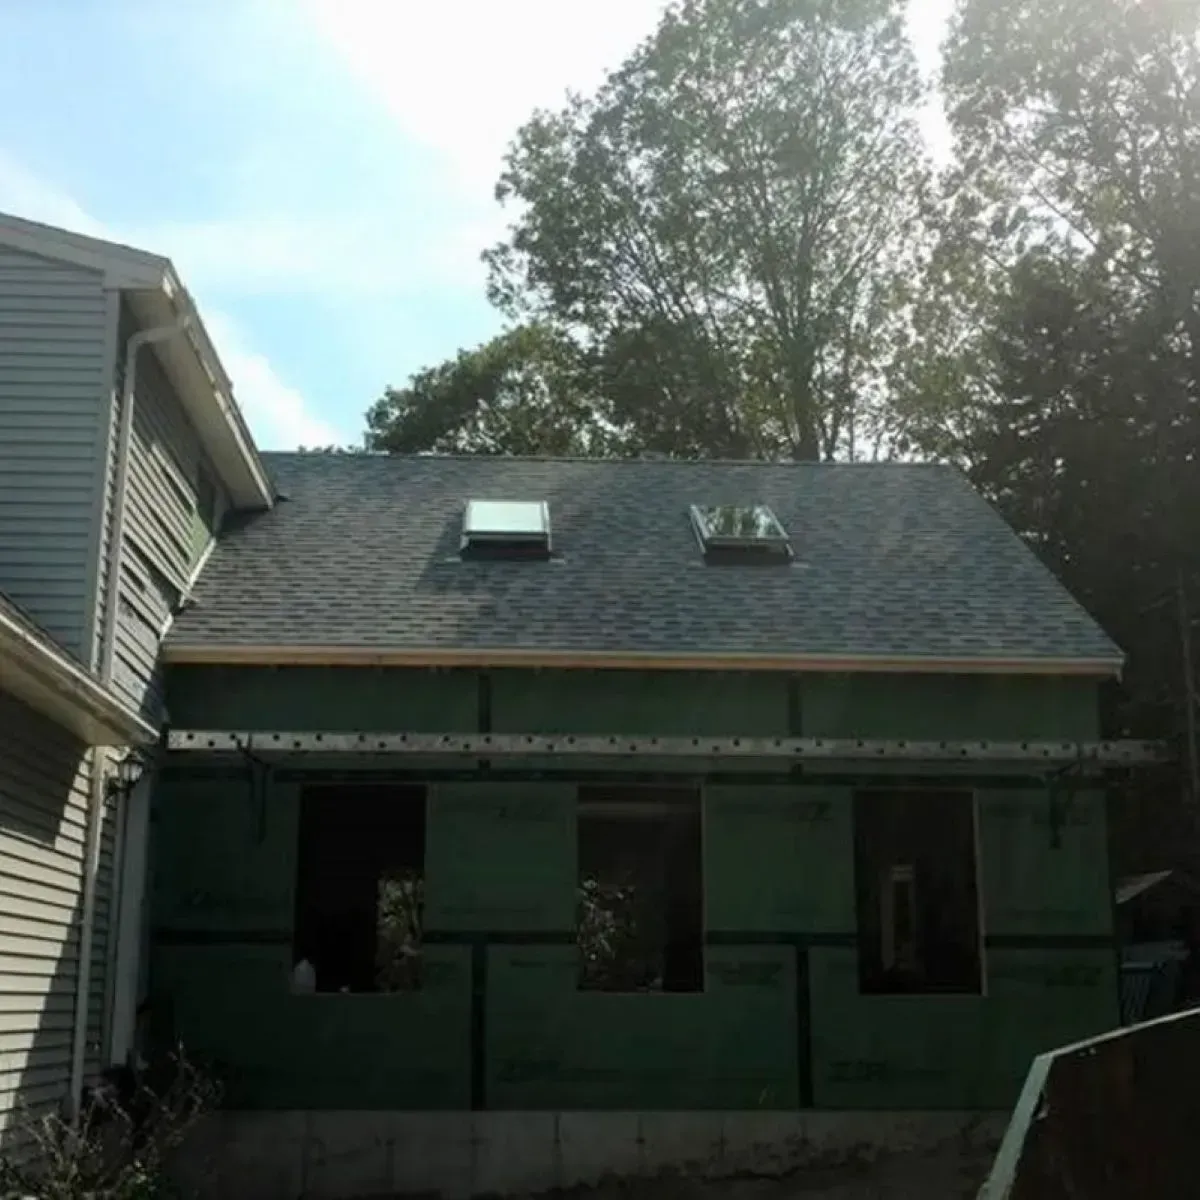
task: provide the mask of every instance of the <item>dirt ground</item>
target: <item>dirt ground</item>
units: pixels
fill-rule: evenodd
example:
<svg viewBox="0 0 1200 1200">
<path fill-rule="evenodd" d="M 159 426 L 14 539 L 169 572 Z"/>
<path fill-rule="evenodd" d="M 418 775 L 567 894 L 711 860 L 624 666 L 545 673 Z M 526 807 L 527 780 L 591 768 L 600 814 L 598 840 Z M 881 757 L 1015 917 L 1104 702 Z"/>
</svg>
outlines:
<svg viewBox="0 0 1200 1200">
<path fill-rule="evenodd" d="M 977 1142 L 971 1145 L 955 1142 L 921 1153 L 898 1153 L 863 1162 L 804 1169 L 780 1178 L 738 1178 L 707 1180 L 676 1175 L 648 1179 L 611 1180 L 594 1187 L 572 1189 L 521 1200 L 974 1200 L 994 1158 L 995 1144 Z"/>
</svg>

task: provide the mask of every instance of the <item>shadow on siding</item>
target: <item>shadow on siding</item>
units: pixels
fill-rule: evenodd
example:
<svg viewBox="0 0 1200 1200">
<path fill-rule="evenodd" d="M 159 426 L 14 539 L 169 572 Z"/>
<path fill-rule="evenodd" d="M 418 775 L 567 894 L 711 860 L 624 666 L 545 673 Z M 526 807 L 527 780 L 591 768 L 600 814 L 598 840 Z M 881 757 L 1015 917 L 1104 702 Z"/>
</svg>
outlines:
<svg viewBox="0 0 1200 1200">
<path fill-rule="evenodd" d="M 61 1109 L 69 1089 L 82 909 L 83 867 L 87 845 L 90 751 L 76 738 L 7 695 L 0 695 L 0 902 L 0 1096 L 0 1156 L 28 1154 L 31 1122 Z M 95 1016 L 89 1031 L 89 1043 L 99 1042 L 107 946 L 103 935 L 93 944 L 91 990 Z M 112 877 L 102 873 L 98 925 L 103 931 Z M 92 1062 L 98 1050 L 89 1047 Z"/>
</svg>

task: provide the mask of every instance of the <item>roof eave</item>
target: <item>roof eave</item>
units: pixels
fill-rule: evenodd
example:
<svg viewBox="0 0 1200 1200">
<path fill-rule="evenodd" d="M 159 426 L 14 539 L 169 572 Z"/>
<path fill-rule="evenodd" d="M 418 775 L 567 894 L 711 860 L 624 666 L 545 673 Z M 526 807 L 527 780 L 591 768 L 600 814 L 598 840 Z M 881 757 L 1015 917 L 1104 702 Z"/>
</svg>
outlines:
<svg viewBox="0 0 1200 1200">
<path fill-rule="evenodd" d="M 270 508 L 274 499 L 273 489 L 249 431 L 233 397 L 232 386 L 197 309 L 169 259 L 117 243 L 0 213 L 0 243 L 22 252 L 74 265 L 103 275 L 104 287 L 126 293 L 141 325 L 148 327 L 170 324 L 185 314 L 190 322 L 186 336 L 163 342 L 156 349 L 236 508 L 253 509 Z"/>
<path fill-rule="evenodd" d="M 159 737 L 155 727 L 121 703 L 102 687 L 97 680 L 67 656 L 42 642 L 4 612 L 0 610 L 0 689 L 14 696 L 92 746 L 120 746 L 153 744 Z"/>
<path fill-rule="evenodd" d="M 231 384 L 195 304 L 169 262 L 156 287 L 126 287 L 131 305 L 140 323 L 146 327 L 166 325 L 185 315 L 190 321 L 185 335 L 160 343 L 156 351 L 175 384 L 181 401 L 237 509 L 266 509 L 274 503 L 273 490 L 246 423 L 234 399 Z"/>
<path fill-rule="evenodd" d="M 1119 678 L 1124 658 L 1016 657 L 957 657 L 906 655 L 765 655 L 722 653 L 684 654 L 498 648 L 494 649 L 394 649 L 366 646 L 308 645 L 223 645 L 204 642 L 166 641 L 163 657 L 172 664 L 268 666 L 360 666 L 564 669 L 721 670 L 809 673 L 873 673 L 1025 675 Z"/>
</svg>

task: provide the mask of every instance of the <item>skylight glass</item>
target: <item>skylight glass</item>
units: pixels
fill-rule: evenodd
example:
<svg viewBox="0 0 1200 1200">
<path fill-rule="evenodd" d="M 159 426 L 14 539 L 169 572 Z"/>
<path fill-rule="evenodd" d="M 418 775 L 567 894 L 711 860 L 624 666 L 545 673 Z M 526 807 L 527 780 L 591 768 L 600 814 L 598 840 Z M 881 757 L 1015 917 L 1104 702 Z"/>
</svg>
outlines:
<svg viewBox="0 0 1200 1200">
<path fill-rule="evenodd" d="M 463 549 L 491 548 L 500 551 L 507 548 L 516 551 L 548 551 L 550 534 L 549 508 L 545 502 L 517 500 L 490 500 L 478 499 L 467 502 L 463 523 Z"/>
<path fill-rule="evenodd" d="M 790 541 L 787 532 L 768 506 L 762 504 L 692 506 L 691 515 L 696 532 L 707 555 L 728 557 L 734 559 L 745 557 L 766 557 L 772 559 L 786 559 L 791 557 Z"/>
</svg>

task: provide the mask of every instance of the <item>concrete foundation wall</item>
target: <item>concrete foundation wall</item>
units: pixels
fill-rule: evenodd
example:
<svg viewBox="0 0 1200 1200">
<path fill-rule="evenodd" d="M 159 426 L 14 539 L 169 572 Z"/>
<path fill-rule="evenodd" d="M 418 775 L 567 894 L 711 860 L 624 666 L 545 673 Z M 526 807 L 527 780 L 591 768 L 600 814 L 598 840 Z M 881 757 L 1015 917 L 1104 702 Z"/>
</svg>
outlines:
<svg viewBox="0 0 1200 1200">
<path fill-rule="evenodd" d="M 949 1158 L 950 1170 L 977 1171 L 1001 1135 L 1002 1114 L 839 1112 L 788 1114 L 748 1112 L 516 1112 L 479 1114 L 297 1111 L 268 1113 L 225 1112 L 216 1116 L 194 1137 L 178 1167 L 181 1176 L 213 1200 L 341 1200 L 421 1193 L 456 1200 L 487 1194 L 505 1196 L 602 1183 L 606 1178 L 637 1179 L 678 1173 L 705 1180 L 794 1175 L 796 1190 L 815 1185 L 812 1196 L 843 1179 L 865 1180 L 864 1196 L 898 1195 L 942 1198 L 963 1193 L 932 1184 L 932 1170 L 918 1176 L 920 1192 L 880 1192 L 870 1180 L 892 1155 L 926 1159 L 941 1177 L 936 1160 Z"/>
</svg>

